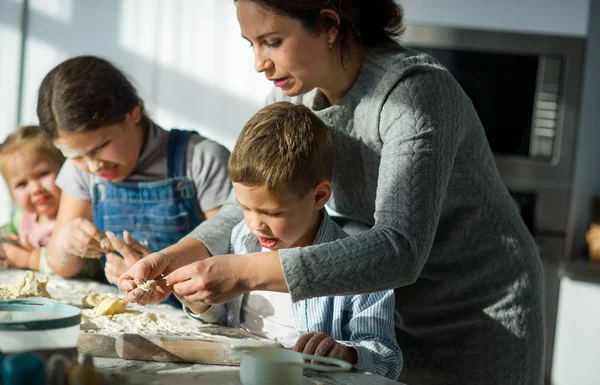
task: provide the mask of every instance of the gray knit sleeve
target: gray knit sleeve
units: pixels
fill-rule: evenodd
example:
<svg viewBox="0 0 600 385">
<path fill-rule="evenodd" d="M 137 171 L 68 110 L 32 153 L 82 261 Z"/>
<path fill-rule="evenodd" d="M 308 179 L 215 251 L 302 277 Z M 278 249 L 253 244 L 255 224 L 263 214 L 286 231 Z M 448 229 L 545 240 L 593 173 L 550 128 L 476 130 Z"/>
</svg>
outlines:
<svg viewBox="0 0 600 385">
<path fill-rule="evenodd" d="M 378 182 L 374 216 L 375 224 L 370 230 L 335 242 L 300 248 L 279 250 L 280 258 L 286 280 L 294 301 L 319 296 L 354 295 L 362 293 L 390 289 L 410 284 L 416 280 L 426 262 L 432 245 L 452 167 L 462 135 L 461 116 L 470 103 L 452 77 L 444 69 L 421 70 L 415 65 L 395 86 L 381 105 L 372 112 L 372 119 L 379 119 L 379 136 L 382 142 L 380 168 L 376 170 Z M 352 164 L 353 154 L 338 154 L 339 157 L 348 159 L 348 164 Z"/>
</svg>

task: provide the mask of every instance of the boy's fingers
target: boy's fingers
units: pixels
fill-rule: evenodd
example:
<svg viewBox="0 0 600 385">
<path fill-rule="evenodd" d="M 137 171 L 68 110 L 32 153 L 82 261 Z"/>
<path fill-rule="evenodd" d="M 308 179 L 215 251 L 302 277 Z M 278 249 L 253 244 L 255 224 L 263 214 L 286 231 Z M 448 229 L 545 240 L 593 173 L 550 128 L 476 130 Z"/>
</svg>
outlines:
<svg viewBox="0 0 600 385">
<path fill-rule="evenodd" d="M 314 353 L 316 349 L 323 340 L 328 337 L 325 333 L 315 333 L 312 337 L 306 344 L 303 349 L 303 353 L 308 354 L 314 354 L 312 355 L 316 354 Z"/>
<path fill-rule="evenodd" d="M 320 342 L 315 350 L 315 355 L 318 356 L 327 356 L 330 351 L 335 347 L 336 341 L 331 338 L 326 338 Z"/>
<path fill-rule="evenodd" d="M 294 351 L 301 352 L 303 351 L 305 346 L 310 339 L 311 339 L 314 334 L 315 333 L 307 333 L 298 338 L 297 342 L 293 348 Z"/>
</svg>

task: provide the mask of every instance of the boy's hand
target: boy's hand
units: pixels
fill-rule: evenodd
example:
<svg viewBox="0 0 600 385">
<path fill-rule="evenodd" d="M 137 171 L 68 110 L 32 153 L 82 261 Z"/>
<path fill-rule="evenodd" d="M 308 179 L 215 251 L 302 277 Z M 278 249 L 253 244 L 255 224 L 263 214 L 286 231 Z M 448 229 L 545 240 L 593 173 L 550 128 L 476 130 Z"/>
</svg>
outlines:
<svg viewBox="0 0 600 385">
<path fill-rule="evenodd" d="M 103 251 L 100 243 L 106 236 L 100 231 L 88 220 L 84 218 L 77 218 L 66 225 L 61 229 L 57 236 L 57 243 L 66 253 L 84 258 L 92 258 L 96 259 L 102 257 Z"/>
<path fill-rule="evenodd" d="M 310 332 L 300 337 L 293 348 L 293 350 L 302 353 L 319 356 L 339 359 L 348 362 L 353 365 L 356 365 L 358 359 L 356 350 L 352 347 L 344 345 L 338 342 L 324 333 L 314 332 Z"/>
</svg>

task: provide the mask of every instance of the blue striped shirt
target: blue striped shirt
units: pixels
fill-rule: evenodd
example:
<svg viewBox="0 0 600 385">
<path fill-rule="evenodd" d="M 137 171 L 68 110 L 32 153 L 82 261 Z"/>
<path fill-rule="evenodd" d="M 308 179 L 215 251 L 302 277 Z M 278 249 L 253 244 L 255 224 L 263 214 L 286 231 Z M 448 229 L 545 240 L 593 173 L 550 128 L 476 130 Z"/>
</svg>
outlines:
<svg viewBox="0 0 600 385">
<path fill-rule="evenodd" d="M 318 297 L 299 301 L 293 304 L 294 325 L 299 336 L 311 332 L 322 332 L 343 344 L 354 347 L 357 351 L 358 361 L 354 368 L 360 371 L 372 373 L 395 379 L 399 376 L 403 363 L 402 353 L 396 339 L 394 325 L 394 311 L 395 299 L 393 289 L 374 293 L 352 296 Z M 193 317 L 207 322 L 222 324 L 233 327 L 240 327 L 242 302 L 245 298 L 246 294 L 226 304 L 213 306 L 205 312 Z M 247 254 L 261 251 L 261 245 L 242 220 L 232 231 L 230 250 L 233 254 Z M 313 244 L 332 242 L 347 236 L 323 209 L 322 222 Z"/>
</svg>

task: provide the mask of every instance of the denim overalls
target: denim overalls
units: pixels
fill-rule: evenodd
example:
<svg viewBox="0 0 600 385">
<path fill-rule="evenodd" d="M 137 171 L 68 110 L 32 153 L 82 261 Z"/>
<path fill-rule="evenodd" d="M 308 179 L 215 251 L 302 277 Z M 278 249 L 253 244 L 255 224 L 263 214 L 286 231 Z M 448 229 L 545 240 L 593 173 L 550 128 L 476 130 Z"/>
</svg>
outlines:
<svg viewBox="0 0 600 385">
<path fill-rule="evenodd" d="M 111 231 L 121 238 L 125 229 L 135 239 L 153 251 L 159 251 L 177 242 L 192 230 L 204 219 L 197 201 L 196 190 L 192 182 L 185 175 L 188 140 L 196 132 L 172 129 L 169 134 L 166 179 L 154 182 L 122 183 L 98 182 L 93 185 L 93 223 L 101 231 Z M 172 294 L 165 302 L 177 307 L 181 305 Z M 101 260 L 103 269 L 107 259 L 103 256 Z"/>
</svg>

